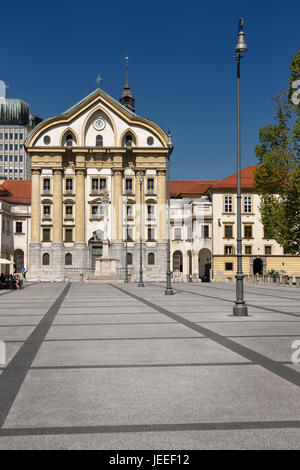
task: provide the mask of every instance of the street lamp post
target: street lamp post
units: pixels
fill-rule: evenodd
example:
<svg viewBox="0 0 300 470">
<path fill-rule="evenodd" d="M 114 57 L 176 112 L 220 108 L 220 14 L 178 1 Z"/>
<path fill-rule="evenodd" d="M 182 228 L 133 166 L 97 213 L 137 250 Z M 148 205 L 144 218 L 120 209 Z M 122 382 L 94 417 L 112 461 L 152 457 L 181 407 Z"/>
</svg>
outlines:
<svg viewBox="0 0 300 470">
<path fill-rule="evenodd" d="M 143 271 L 142 246 L 142 242 L 143 224 L 142 226 L 143 218 L 143 214 L 142 191 L 143 177 L 143 173 L 144 172 L 140 171 L 139 184 L 140 182 L 140 261 L 139 280 L 138 287 L 144 287 L 143 276 Z"/>
<path fill-rule="evenodd" d="M 167 234 L 167 263 L 166 282 L 165 295 L 173 295 L 173 290 L 171 286 L 171 281 L 170 252 L 170 156 L 174 148 L 170 131 L 170 128 L 168 134 L 168 139 L 167 143 L 168 147 L 168 211 Z"/>
<path fill-rule="evenodd" d="M 236 47 L 236 54 L 235 58 L 237 62 L 237 263 L 236 284 L 236 297 L 235 304 L 233 308 L 233 316 L 248 316 L 248 309 L 244 299 L 244 288 L 243 283 L 244 277 L 242 269 L 242 234 L 241 211 L 241 162 L 240 139 L 240 59 L 244 57 L 240 53 L 248 51 L 244 36 L 243 27 L 243 19 L 241 18 L 239 23 L 238 40 Z"/>
<path fill-rule="evenodd" d="M 128 200 L 127 195 L 125 200 L 126 206 L 126 210 L 125 208 L 126 214 L 126 232 L 125 237 L 126 235 L 125 244 L 125 274 L 124 283 L 129 283 L 128 274 L 128 227 L 127 208 Z"/>
</svg>

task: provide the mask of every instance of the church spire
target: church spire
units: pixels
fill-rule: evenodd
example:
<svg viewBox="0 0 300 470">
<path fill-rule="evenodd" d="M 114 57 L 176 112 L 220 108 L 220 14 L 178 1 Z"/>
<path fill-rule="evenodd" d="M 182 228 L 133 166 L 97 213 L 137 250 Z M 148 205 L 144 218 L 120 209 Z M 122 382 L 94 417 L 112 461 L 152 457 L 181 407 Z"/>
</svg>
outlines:
<svg viewBox="0 0 300 470">
<path fill-rule="evenodd" d="M 128 56 L 124 57 L 124 58 L 126 62 L 126 72 L 125 83 L 121 98 L 120 99 L 120 103 L 132 111 L 135 112 L 134 98 L 133 97 L 130 88 L 128 78 L 128 62 L 129 58 Z"/>
</svg>

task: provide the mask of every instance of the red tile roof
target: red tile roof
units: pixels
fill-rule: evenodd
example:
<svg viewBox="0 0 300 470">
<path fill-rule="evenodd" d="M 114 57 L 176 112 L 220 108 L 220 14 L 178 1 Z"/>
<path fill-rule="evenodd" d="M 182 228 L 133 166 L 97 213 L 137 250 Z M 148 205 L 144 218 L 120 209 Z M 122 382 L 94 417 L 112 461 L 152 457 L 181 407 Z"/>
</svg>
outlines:
<svg viewBox="0 0 300 470">
<path fill-rule="evenodd" d="M 241 170 L 241 187 L 245 189 L 254 189 L 254 174 L 256 167 L 256 165 L 251 165 Z M 218 181 L 213 184 L 211 188 L 212 190 L 217 189 L 235 189 L 237 185 L 237 173 L 234 173 L 234 174 L 222 180 Z"/>
<path fill-rule="evenodd" d="M 0 187 L 0 192 L 1 190 L 0 196 L 1 199 L 11 203 L 22 204 L 31 204 L 31 180 L 6 180 Z M 3 196 L 1 193 L 4 193 Z"/>
<path fill-rule="evenodd" d="M 170 180 L 170 197 L 179 197 L 182 195 L 200 195 L 204 194 L 211 185 L 217 181 L 215 180 Z"/>
</svg>

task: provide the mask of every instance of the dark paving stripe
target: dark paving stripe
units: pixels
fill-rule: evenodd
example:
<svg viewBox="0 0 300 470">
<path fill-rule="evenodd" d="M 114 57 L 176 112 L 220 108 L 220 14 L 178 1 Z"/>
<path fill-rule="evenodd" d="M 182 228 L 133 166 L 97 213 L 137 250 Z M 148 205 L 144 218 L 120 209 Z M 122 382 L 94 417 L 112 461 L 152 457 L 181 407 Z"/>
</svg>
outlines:
<svg viewBox="0 0 300 470">
<path fill-rule="evenodd" d="M 300 428 L 300 421 L 285 421 L 258 421 L 236 422 L 219 422 L 197 423 L 153 424 L 127 425 L 113 425 L 91 426 L 47 427 L 25 428 L 5 428 L 0 429 L 0 437 L 26 436 L 49 435 L 95 434 L 128 433 L 159 432 L 194 431 L 214 431 L 237 430 L 270 429 L 279 429 Z"/>
<path fill-rule="evenodd" d="M 123 289 L 118 286 L 112 284 L 108 284 L 112 287 L 121 291 L 147 305 L 170 318 L 175 320 L 189 328 L 203 335 L 222 346 L 258 365 L 295 385 L 300 386 L 300 374 L 294 370 L 287 367 L 253 350 L 239 344 L 232 340 L 214 332 L 202 326 L 189 321 L 177 314 L 171 312 L 145 299 Z"/>
<path fill-rule="evenodd" d="M 283 296 L 265 293 L 263 292 L 259 292 L 258 288 L 257 290 L 250 291 L 244 290 L 244 293 L 250 295 L 258 295 L 266 297 L 278 298 L 283 299 L 296 301 L 300 302 L 300 298 L 296 298 Z M 207 285 L 204 287 L 211 291 L 213 289 L 218 290 L 222 290 L 231 293 L 235 293 L 235 288 L 232 289 L 223 287 L 215 286 L 215 282 L 213 287 L 207 287 Z M 266 284 L 265 288 L 268 289 L 268 287 Z"/>
<path fill-rule="evenodd" d="M 70 288 L 71 284 L 67 284 L 61 293 L 57 298 L 36 327 L 26 340 L 14 357 L 0 376 L 0 428 L 2 427 L 18 393 L 33 362 L 43 341 L 47 334 L 60 307 Z"/>
<path fill-rule="evenodd" d="M 236 302 L 233 300 L 224 298 L 205 294 L 193 292 L 192 291 L 175 288 L 172 289 L 178 292 L 182 292 L 194 295 L 213 299 L 218 300 L 220 300 L 234 304 Z M 300 313 L 299 315 L 294 313 L 282 311 L 274 309 L 256 305 L 246 302 L 249 307 L 258 308 L 256 309 L 264 310 L 289 316 L 300 318 Z"/>
<path fill-rule="evenodd" d="M 229 367 L 234 366 L 255 365 L 251 362 L 234 362 L 212 363 L 170 363 L 162 364 L 158 363 L 154 364 L 118 364 L 96 365 L 74 365 L 52 366 L 34 366 L 29 369 L 32 370 L 49 370 L 72 369 L 106 369 L 141 368 L 157 368 L 190 367 L 217 367 L 222 366 Z"/>
</svg>

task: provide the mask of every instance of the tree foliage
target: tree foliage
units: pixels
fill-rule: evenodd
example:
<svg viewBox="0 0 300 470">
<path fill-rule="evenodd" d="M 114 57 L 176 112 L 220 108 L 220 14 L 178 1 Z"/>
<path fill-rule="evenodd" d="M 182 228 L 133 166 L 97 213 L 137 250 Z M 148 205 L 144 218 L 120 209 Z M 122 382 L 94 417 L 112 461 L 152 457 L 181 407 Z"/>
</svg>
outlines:
<svg viewBox="0 0 300 470">
<path fill-rule="evenodd" d="M 255 188 L 261 196 L 260 210 L 262 222 L 269 237 L 274 239 L 283 246 L 286 253 L 295 254 L 300 254 L 300 111 L 300 105 L 295 104 L 291 98 L 295 90 L 292 86 L 293 81 L 300 79 L 300 50 L 292 59 L 290 67 L 291 71 L 289 89 L 280 93 L 277 97 L 273 98 L 275 102 L 275 123 L 262 127 L 259 132 L 259 143 L 255 148 L 256 155 L 259 160 L 255 174 Z"/>
</svg>

